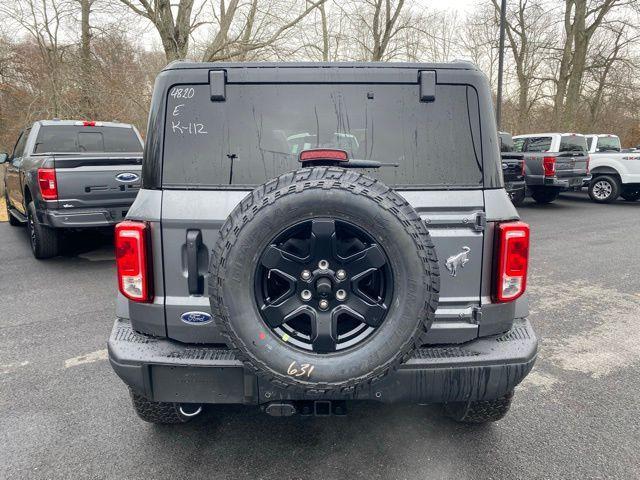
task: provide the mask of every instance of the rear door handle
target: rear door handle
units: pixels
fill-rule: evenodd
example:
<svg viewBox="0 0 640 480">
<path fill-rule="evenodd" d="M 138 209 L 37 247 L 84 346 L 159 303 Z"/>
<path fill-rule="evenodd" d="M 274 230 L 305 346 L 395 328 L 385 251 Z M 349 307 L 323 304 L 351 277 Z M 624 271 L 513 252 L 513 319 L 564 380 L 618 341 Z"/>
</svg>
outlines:
<svg viewBox="0 0 640 480">
<path fill-rule="evenodd" d="M 199 274 L 198 267 L 198 252 L 199 248 L 202 244 L 202 234 L 200 230 L 187 230 L 186 240 L 187 260 L 187 277 L 189 294 L 203 294 L 204 290 L 203 288 L 204 276 Z"/>
</svg>

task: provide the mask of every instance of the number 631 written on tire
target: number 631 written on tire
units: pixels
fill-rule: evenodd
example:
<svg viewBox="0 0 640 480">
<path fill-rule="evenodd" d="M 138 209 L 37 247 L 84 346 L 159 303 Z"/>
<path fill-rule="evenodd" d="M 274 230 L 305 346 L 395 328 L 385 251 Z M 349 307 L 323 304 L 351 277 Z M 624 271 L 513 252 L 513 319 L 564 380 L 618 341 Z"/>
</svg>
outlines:
<svg viewBox="0 0 640 480">
<path fill-rule="evenodd" d="M 298 365 L 296 361 L 293 361 L 289 366 L 287 370 L 287 375 L 294 377 L 299 378 L 303 377 L 310 378 L 312 372 L 315 366 L 310 364 L 305 363 Z"/>
</svg>

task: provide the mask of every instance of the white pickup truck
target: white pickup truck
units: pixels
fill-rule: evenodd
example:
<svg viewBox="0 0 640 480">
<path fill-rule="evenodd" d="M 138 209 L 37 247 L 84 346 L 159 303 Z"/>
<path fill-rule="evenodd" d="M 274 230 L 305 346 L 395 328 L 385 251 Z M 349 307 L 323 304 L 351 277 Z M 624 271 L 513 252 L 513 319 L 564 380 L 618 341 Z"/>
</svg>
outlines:
<svg viewBox="0 0 640 480">
<path fill-rule="evenodd" d="M 590 157 L 590 170 L 592 178 L 588 185 L 589 198 L 598 203 L 609 203 L 615 201 L 619 196 L 628 201 L 635 201 L 640 199 L 640 153 L 621 152 L 620 140 L 616 135 L 604 134 L 586 134 Z"/>
</svg>

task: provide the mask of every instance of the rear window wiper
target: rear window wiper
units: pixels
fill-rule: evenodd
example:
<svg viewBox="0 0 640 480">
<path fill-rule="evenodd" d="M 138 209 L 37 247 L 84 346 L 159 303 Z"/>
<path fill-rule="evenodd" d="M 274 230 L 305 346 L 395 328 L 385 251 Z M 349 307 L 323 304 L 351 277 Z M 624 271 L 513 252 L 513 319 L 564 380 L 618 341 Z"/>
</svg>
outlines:
<svg viewBox="0 0 640 480">
<path fill-rule="evenodd" d="M 329 148 L 317 148 L 313 149 L 307 149 L 300 152 L 299 159 L 303 167 L 322 166 L 337 166 L 345 168 L 363 168 L 398 167 L 399 163 L 385 163 L 375 160 L 353 159 L 349 159 L 347 152 L 344 150 Z"/>
<path fill-rule="evenodd" d="M 373 160 L 351 159 L 346 162 L 341 163 L 338 165 L 347 168 L 369 168 L 392 167 L 396 168 L 400 165 L 397 163 L 385 163 Z"/>
</svg>

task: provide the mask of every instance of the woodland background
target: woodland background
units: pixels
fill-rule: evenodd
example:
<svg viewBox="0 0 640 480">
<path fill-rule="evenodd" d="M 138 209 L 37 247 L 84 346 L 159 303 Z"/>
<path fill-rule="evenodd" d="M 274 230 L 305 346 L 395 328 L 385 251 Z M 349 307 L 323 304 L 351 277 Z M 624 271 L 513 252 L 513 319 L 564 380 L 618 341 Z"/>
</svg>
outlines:
<svg viewBox="0 0 640 480">
<path fill-rule="evenodd" d="M 482 0 L 463 14 L 443 7 L 443 1 L 413 0 L 2 0 L 0 4 L 0 151 L 12 150 L 18 131 L 34 120 L 54 117 L 121 121 L 135 124 L 144 133 L 154 77 L 170 61 L 182 59 L 213 61 L 445 61 L 462 58 L 476 63 L 488 76 L 495 91 L 497 81 L 499 0 Z M 514 134 L 539 131 L 571 131 L 619 134 L 625 146 L 640 145 L 640 0 L 508 0 L 504 98 L 502 128 Z"/>
</svg>

